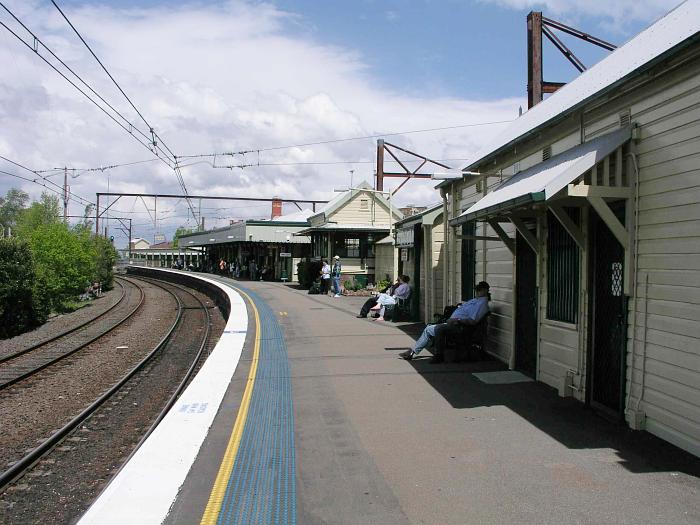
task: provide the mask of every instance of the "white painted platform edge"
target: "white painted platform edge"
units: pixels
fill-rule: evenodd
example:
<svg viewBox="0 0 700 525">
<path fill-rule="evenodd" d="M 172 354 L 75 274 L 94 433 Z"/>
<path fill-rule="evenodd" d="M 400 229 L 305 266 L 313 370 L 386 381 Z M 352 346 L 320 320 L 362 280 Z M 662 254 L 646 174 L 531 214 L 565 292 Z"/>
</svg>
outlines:
<svg viewBox="0 0 700 525">
<path fill-rule="evenodd" d="M 248 326 L 246 306 L 241 296 L 230 288 L 214 280 L 198 275 L 192 276 L 213 284 L 225 291 L 231 303 L 230 314 L 224 333 L 196 376 L 158 426 L 79 521 L 79 525 L 142 524 L 160 524 L 166 517 L 208 433 L 239 362 Z"/>
</svg>

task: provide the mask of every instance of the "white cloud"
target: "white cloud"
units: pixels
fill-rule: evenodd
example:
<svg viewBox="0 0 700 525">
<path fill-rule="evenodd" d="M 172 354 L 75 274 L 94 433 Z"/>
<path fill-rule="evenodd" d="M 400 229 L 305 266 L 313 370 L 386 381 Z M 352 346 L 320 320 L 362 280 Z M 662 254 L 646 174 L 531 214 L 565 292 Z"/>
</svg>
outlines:
<svg viewBox="0 0 700 525">
<path fill-rule="evenodd" d="M 667 12 L 680 3 L 676 0 L 619 0 L 603 3 L 598 0 L 479 0 L 485 3 L 489 3 L 515 9 L 525 9 L 542 10 L 546 16 L 562 16 L 573 21 L 582 17 L 590 17 L 599 19 L 602 27 L 620 32 L 624 32 L 627 25 L 631 22 L 645 22 L 650 23 Z"/>
<path fill-rule="evenodd" d="M 272 5 L 234 1 L 219 5 L 120 9 L 103 6 L 88 6 L 67 10 L 73 22 L 166 143 L 179 155 L 305 143 L 386 132 L 513 119 L 522 99 L 481 102 L 448 98 L 422 98 L 401 94 L 402 79 L 394 92 L 380 87 L 356 50 L 339 48 L 296 35 L 292 27 L 298 20 L 297 15 L 278 10 Z M 0 94 L 0 153 L 39 170 L 59 166 L 90 167 L 145 159 L 152 156 L 6 32 L 0 35 Z M 375 140 L 364 140 L 216 158 L 216 165 L 364 160 L 369 163 L 216 169 L 200 162 L 182 169 L 191 194 L 202 194 L 327 199 L 335 188 L 348 184 L 352 168 L 355 182 L 372 179 Z M 105 97 L 137 124 L 138 118 L 63 21 L 43 3 L 14 0 L 9 7 Z M 109 171 L 85 174 L 71 181 L 73 191 L 94 200 L 95 191 L 106 191 L 108 178 L 111 191 L 179 193 L 175 176 L 163 164 L 153 162 Z M 499 129 L 499 125 L 432 133 L 387 137 L 388 141 L 437 159 L 467 158 Z M 221 204 L 218 200 L 201 205 L 212 210 L 206 225 L 215 226 L 215 217 L 265 216 L 270 208 L 268 203 Z M 396 197 L 399 203 L 429 203 L 438 199 L 431 182 L 411 180 Z M 161 224 L 171 229 L 184 222 L 185 206 L 160 200 L 158 210 L 174 210 Z M 133 211 L 139 225 L 149 223 L 142 204 L 125 199 L 113 207 L 121 214 Z M 19 182 L 5 177 L 0 178 L 1 193 Z M 151 236 L 147 226 L 139 226 L 136 235 Z M 401 180 L 391 179 L 386 185 L 394 188 Z M 73 202 L 71 212 L 78 213 L 82 207 Z M 41 189 L 22 185 L 34 195 Z M 461 160 L 447 163 L 459 168 Z"/>
</svg>

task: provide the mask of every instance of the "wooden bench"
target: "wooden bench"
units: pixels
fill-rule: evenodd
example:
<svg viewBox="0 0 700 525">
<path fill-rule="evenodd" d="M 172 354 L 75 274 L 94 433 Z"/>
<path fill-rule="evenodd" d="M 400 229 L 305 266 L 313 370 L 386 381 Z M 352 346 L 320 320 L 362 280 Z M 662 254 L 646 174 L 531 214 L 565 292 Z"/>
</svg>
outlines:
<svg viewBox="0 0 700 525">
<path fill-rule="evenodd" d="M 445 362 L 473 361 L 484 357 L 486 353 L 488 334 L 488 320 L 490 315 L 488 312 L 481 321 L 475 325 L 457 325 L 446 330 L 442 344 L 443 358 Z"/>
</svg>

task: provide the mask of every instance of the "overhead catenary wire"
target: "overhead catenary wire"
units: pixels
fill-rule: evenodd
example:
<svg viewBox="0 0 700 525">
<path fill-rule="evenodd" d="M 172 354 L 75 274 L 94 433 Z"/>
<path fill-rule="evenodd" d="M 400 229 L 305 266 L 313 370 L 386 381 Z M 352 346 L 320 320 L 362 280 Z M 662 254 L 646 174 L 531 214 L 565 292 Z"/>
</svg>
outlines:
<svg viewBox="0 0 700 525">
<path fill-rule="evenodd" d="M 1 159 L 11 164 L 37 176 L 41 180 L 53 186 L 63 192 L 63 187 L 49 180 L 44 178 L 33 170 L 19 163 L 1 155 L 0 154 L 0 159 Z M 76 194 L 69 190 L 66 191 L 70 196 L 74 197 L 82 203 L 85 204 L 95 205 L 96 204 L 81 196 Z M 36 179 L 24 179 L 32 182 L 36 182 Z M 18 176 L 18 178 L 24 178 L 19 176 Z M 43 186 L 45 184 L 39 184 Z"/>
<path fill-rule="evenodd" d="M 47 181 L 41 178 L 37 179 L 33 179 L 26 177 L 13 173 L 8 172 L 0 169 L 0 174 L 9 176 L 20 179 L 25 181 L 34 183 L 60 196 L 64 195 L 63 194 L 62 190 L 58 190 L 47 185 L 46 183 L 51 181 Z M 92 205 L 89 201 L 84 201 L 82 197 L 76 195 L 71 193 L 72 196 L 79 200 L 83 201 L 83 204 L 87 204 Z M 39 182 L 40 179 L 43 182 Z"/>
<path fill-rule="evenodd" d="M 61 59 L 0 1 L 0 6 L 12 16 L 33 38 L 35 47 L 34 47 L 2 21 L 0 21 L 0 25 L 56 72 L 113 121 L 143 146 L 154 154 L 172 169 L 172 161 L 166 157 L 162 157 L 156 152 L 151 149 L 151 145 L 138 138 L 134 133 L 134 131 L 148 139 L 148 137 L 102 97 Z M 126 123 L 126 125 L 120 121 L 103 106 L 94 99 L 58 68 L 39 52 L 39 45 L 47 51 L 82 84 L 97 97 L 122 120 Z"/>
<path fill-rule="evenodd" d="M 157 157 L 152 159 L 148 159 L 118 164 L 114 164 L 97 167 L 83 168 L 62 168 L 64 167 L 51 168 L 43 170 L 36 170 L 36 173 L 46 173 L 56 171 L 62 172 L 66 170 L 74 173 L 73 178 L 76 178 L 84 173 L 93 172 L 102 172 L 113 169 L 147 163 L 155 162 L 159 160 Z"/>
<path fill-rule="evenodd" d="M 7 25 L 0 21 L 0 25 L 4 28 L 25 46 L 32 51 L 48 65 L 119 126 L 170 168 L 174 171 L 179 184 L 184 193 L 187 194 L 187 189 L 178 164 L 177 158 L 161 139 L 156 140 L 157 135 L 148 122 L 150 136 L 145 134 L 140 128 L 132 123 L 110 104 L 62 60 L 21 21 L 4 3 L 0 2 L 0 6 L 26 31 L 30 34 L 33 39 L 31 43 L 27 42 Z M 68 71 L 83 85 L 99 99 L 105 105 L 101 104 L 87 93 L 62 71 L 39 52 L 39 46 L 47 51 Z M 194 217 L 195 212 L 192 203 L 188 200 L 188 204 Z M 149 142 L 142 141 L 137 135 L 138 133 Z M 76 33 L 75 27 L 68 21 L 66 16 L 61 12 Z M 85 45 L 89 48 L 80 35 L 79 36 Z M 132 102 L 127 98 L 130 104 L 136 109 Z M 111 110 L 114 114 L 110 113 L 104 106 Z M 113 76 L 108 73 L 113 82 Z M 126 96 L 120 86 L 120 91 Z M 136 110 L 140 117 L 143 115 Z M 100 62 L 104 70 L 104 65 Z M 126 125 L 118 120 L 122 120 Z M 95 56 L 91 49 L 89 50 Z"/>
<path fill-rule="evenodd" d="M 505 120 L 475 123 L 423 129 L 395 132 L 373 134 L 369 135 L 319 141 L 289 145 L 256 148 L 237 151 L 233 151 L 214 153 L 184 155 L 178 156 L 179 159 L 188 158 L 199 158 L 221 156 L 226 156 L 243 155 L 249 153 L 256 153 L 279 150 L 314 146 L 335 143 L 380 138 L 384 137 L 452 130 L 457 129 L 509 123 L 513 122 L 513 119 Z"/>
<path fill-rule="evenodd" d="M 154 128 L 145 118 L 105 66 L 66 15 L 54 0 L 51 0 L 54 6 L 85 46 L 117 88 L 122 94 L 137 114 L 148 127 L 152 137 L 152 143 L 154 148 L 159 147 L 155 137 L 169 153 L 173 158 L 173 170 L 184 194 L 188 195 L 187 187 L 179 167 L 177 157 L 160 136 L 155 132 Z M 192 203 L 188 197 L 186 201 L 194 217 L 197 217 Z"/>
</svg>

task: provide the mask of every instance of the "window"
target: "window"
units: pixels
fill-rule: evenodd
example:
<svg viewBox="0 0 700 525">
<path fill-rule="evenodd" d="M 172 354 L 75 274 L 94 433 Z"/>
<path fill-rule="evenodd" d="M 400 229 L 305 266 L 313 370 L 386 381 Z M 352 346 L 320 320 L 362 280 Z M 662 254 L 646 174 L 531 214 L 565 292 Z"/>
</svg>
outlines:
<svg viewBox="0 0 700 525">
<path fill-rule="evenodd" d="M 342 234 L 336 236 L 334 243 L 334 255 L 336 254 L 341 257 L 354 258 L 360 258 L 360 237 L 343 237 Z"/>
<path fill-rule="evenodd" d="M 363 210 L 368 210 L 369 208 L 369 203 L 368 199 L 360 199 L 360 209 Z"/>
<path fill-rule="evenodd" d="M 576 243 L 552 213 L 548 211 L 547 264 L 547 319 L 572 323 L 578 322 L 579 266 L 579 249 Z M 581 221 L 578 208 L 566 208 L 565 211 L 577 225 Z"/>
<path fill-rule="evenodd" d="M 351 258 L 360 258 L 360 238 L 345 238 L 345 245 L 346 257 Z"/>
<path fill-rule="evenodd" d="M 461 263 L 461 299 L 464 300 L 474 298 L 476 255 L 476 241 L 462 238 Z M 474 236 L 476 230 L 475 221 L 466 222 L 462 227 L 462 236 Z"/>
</svg>

